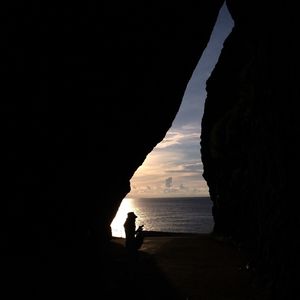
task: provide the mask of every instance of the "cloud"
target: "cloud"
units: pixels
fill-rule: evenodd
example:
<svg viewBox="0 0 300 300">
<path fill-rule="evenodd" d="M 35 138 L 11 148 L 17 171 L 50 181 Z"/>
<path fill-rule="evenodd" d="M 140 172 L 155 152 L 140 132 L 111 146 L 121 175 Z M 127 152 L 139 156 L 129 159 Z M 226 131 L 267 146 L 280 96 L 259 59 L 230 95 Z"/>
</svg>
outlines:
<svg viewBox="0 0 300 300">
<path fill-rule="evenodd" d="M 168 188 L 172 187 L 172 177 L 168 177 L 165 181 L 165 186 Z"/>
<path fill-rule="evenodd" d="M 187 163 L 183 163 L 176 165 L 173 166 L 175 167 L 170 170 L 166 170 L 166 173 L 182 173 L 193 174 L 191 173 L 197 174 L 201 174 L 203 171 L 203 166 L 202 162 L 199 162 L 194 161 Z"/>
<path fill-rule="evenodd" d="M 197 128 L 194 123 L 190 123 L 177 128 L 178 127 L 174 127 L 174 129 L 169 131 L 166 135 L 164 139 L 155 147 L 158 149 L 162 149 L 170 147 L 175 147 L 179 145 L 184 145 L 192 143 L 196 145 L 198 145 L 200 140 L 200 132 L 199 125 Z"/>
<path fill-rule="evenodd" d="M 174 135 L 171 136 L 178 141 L 177 145 L 161 148 L 155 147 L 132 177 L 130 181 L 131 185 L 135 187 L 131 192 L 130 197 L 142 197 L 147 195 L 147 197 L 174 196 L 189 196 L 208 195 L 208 188 L 202 176 L 203 168 L 200 155 L 200 146 L 197 139 L 197 144 L 185 143 L 187 142 L 192 141 L 193 134 L 186 135 L 183 145 L 178 142 L 184 139 L 181 134 Z M 181 130 L 189 133 L 194 130 L 192 124 Z M 189 136 L 191 140 L 187 140 Z"/>
<path fill-rule="evenodd" d="M 179 187 L 179 189 L 185 191 L 189 190 L 189 188 L 185 186 L 185 185 L 181 183 Z"/>
<path fill-rule="evenodd" d="M 182 139 L 184 138 L 184 136 L 183 134 L 179 132 L 169 131 L 166 135 L 164 139 L 156 146 L 156 148 L 161 149 L 176 145 L 180 144 Z"/>
<path fill-rule="evenodd" d="M 178 194 L 178 189 L 174 188 L 167 188 L 169 189 L 165 189 L 164 192 L 164 193 L 173 194 Z"/>
</svg>

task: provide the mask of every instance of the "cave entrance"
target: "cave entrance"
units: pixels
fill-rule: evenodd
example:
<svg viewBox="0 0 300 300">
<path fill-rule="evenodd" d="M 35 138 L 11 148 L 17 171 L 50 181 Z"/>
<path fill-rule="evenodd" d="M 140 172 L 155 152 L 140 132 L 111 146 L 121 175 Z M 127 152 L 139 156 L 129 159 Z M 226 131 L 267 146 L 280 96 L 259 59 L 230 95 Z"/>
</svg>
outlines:
<svg viewBox="0 0 300 300">
<path fill-rule="evenodd" d="M 221 9 L 209 42 L 199 61 L 187 86 L 181 106 L 171 127 L 162 140 L 147 157 L 143 164 L 135 173 L 131 180 L 131 191 L 122 202 L 116 215 L 111 225 L 113 237 L 125 237 L 123 225 L 129 211 L 133 211 L 138 215 L 137 225 L 145 224 L 146 231 L 205 233 L 211 232 L 214 224 L 211 211 L 212 205 L 209 196 L 208 186 L 202 176 L 203 168 L 200 152 L 200 145 L 201 123 L 206 95 L 206 81 L 209 77 L 218 59 L 225 39 L 233 28 L 233 21 L 225 4 Z"/>
</svg>

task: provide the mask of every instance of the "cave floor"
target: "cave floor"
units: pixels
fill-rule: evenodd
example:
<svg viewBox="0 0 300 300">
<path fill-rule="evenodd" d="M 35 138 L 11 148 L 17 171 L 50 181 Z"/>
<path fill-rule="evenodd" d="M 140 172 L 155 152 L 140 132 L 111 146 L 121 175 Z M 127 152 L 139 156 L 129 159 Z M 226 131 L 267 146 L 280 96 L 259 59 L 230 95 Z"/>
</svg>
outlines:
<svg viewBox="0 0 300 300">
<path fill-rule="evenodd" d="M 174 299 L 194 300 L 198 299 L 217 300 L 234 299 L 238 300 L 259 299 L 266 299 L 265 295 L 255 286 L 252 272 L 246 268 L 249 259 L 230 243 L 214 239 L 209 234 L 180 234 L 162 235 L 151 234 L 146 237 L 137 257 L 130 257 L 124 247 L 124 238 L 113 238 L 111 245 L 111 260 L 109 268 L 110 277 L 106 277 L 105 288 L 111 299 L 118 299 L 122 296 L 131 299 Z"/>
</svg>

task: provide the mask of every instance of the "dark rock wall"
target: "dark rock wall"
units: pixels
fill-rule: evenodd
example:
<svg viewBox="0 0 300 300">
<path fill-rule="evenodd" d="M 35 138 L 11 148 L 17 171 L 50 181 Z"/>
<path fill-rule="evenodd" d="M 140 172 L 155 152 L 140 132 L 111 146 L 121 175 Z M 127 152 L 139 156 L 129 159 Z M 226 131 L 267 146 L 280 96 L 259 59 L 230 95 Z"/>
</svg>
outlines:
<svg viewBox="0 0 300 300">
<path fill-rule="evenodd" d="M 41 264 L 31 280 L 44 277 L 51 265 L 56 275 L 67 258 L 73 267 L 72 254 L 76 254 L 76 261 L 87 261 L 94 266 L 92 251 L 110 237 L 109 226 L 121 201 L 130 190 L 129 180 L 154 146 L 163 139 L 177 112 L 188 81 L 206 45 L 223 1 L 200 1 L 194 6 L 187 4 L 133 5 L 87 1 L 58 7 L 51 3 L 36 1 L 28 3 L 17 1 L 1 4 L 1 70 L 2 171 L 0 234 L 0 252 L 9 270 L 15 270 L 23 264 L 25 270 Z M 214 204 L 215 233 L 228 236 L 252 253 L 254 267 L 260 271 L 261 281 L 272 288 L 273 298 L 285 299 L 296 283 L 293 271 L 297 269 L 298 212 L 299 126 L 297 104 L 299 97 L 299 72 L 297 14 L 296 4 L 266 1 L 242 1 L 228 0 L 227 3 L 236 25 L 226 42 L 219 61 L 207 84 L 208 93 L 203 120 L 201 141 L 204 172 Z M 44 291 L 42 282 L 42 278 L 39 282 L 40 291 Z M 63 283 L 65 272 L 60 274 Z"/>
<path fill-rule="evenodd" d="M 209 0 L 195 6 L 187 4 L 152 4 L 142 5 L 110 2 L 88 1 L 57 6 L 46 1 L 14 2 L 1 5 L 1 61 L 1 80 L 2 144 L 2 162 L 1 239 L 1 253 L 21 255 L 50 255 L 63 252 L 79 252 L 108 238 L 110 234 L 110 224 L 122 199 L 130 191 L 129 180 L 148 154 L 163 138 L 170 127 L 179 107 L 187 84 L 208 40 L 223 0 Z"/>
<path fill-rule="evenodd" d="M 204 166 L 204 175 L 209 185 L 211 197 L 214 203 L 215 234 L 224 235 L 233 239 L 252 253 L 254 268 L 260 271 L 260 285 L 271 287 L 271 299 L 290 299 L 293 290 L 296 286 L 297 278 L 293 272 L 298 266 L 297 247 L 299 222 L 298 211 L 298 195 L 297 170 L 299 166 L 298 151 L 299 123 L 297 104 L 299 97 L 299 57 L 296 37 L 298 33 L 296 26 L 296 8 L 282 3 L 262 3 L 258 1 L 247 1 L 242 4 L 237 1 L 226 1 L 235 22 L 235 27 L 226 41 L 218 63 L 207 83 L 207 96 L 202 124 L 201 149 Z"/>
</svg>

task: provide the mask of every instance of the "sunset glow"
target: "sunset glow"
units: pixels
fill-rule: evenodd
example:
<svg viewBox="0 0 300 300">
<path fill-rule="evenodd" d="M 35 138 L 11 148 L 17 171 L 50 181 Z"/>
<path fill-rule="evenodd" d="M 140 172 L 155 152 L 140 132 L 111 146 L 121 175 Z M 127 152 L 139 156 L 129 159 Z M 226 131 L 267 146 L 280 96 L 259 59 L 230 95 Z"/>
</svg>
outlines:
<svg viewBox="0 0 300 300">
<path fill-rule="evenodd" d="M 171 127 L 164 138 L 147 157 L 142 165 L 135 173 L 131 180 L 131 191 L 127 197 L 170 197 L 209 196 L 208 187 L 203 177 L 203 165 L 201 160 L 200 147 L 201 123 L 206 95 L 206 81 L 210 75 L 217 61 L 223 46 L 223 42 L 233 27 L 233 21 L 230 16 L 225 4 L 221 11 L 210 40 L 189 82 L 184 95 L 181 106 Z"/>
</svg>

